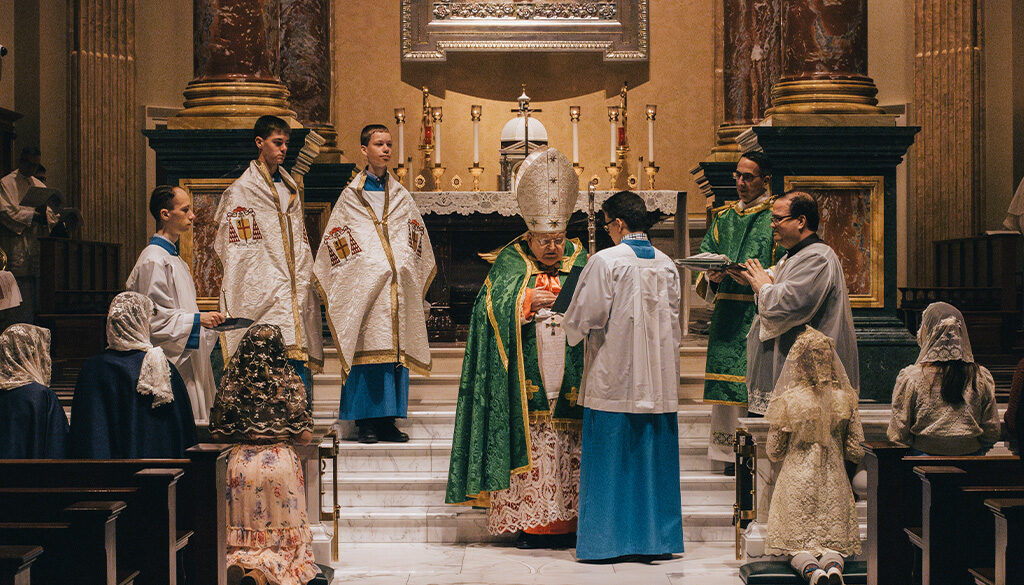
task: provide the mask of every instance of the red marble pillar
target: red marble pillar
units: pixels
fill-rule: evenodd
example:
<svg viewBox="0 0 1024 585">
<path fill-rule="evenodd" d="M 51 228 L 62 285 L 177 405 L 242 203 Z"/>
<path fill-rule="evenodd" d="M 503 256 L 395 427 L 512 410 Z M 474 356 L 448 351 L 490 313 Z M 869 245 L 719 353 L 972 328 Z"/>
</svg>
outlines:
<svg viewBox="0 0 1024 585">
<path fill-rule="evenodd" d="M 337 157 L 336 138 L 337 134 L 331 122 L 331 87 L 332 83 L 331 36 L 331 0 L 280 0 L 280 51 L 279 70 L 281 80 L 290 92 L 290 104 L 300 122 L 323 136 L 328 141 L 321 150 L 320 160 L 327 156 Z"/>
<path fill-rule="evenodd" d="M 739 151 L 735 139 L 739 133 L 762 120 L 771 103 L 771 88 L 779 80 L 781 68 L 780 32 L 779 28 L 781 0 L 723 0 L 723 82 L 724 120 L 717 132 L 718 141 L 712 152 Z"/>
<path fill-rule="evenodd" d="M 781 78 L 772 91 L 772 107 L 769 114 L 875 114 L 883 112 L 877 105 L 875 84 L 867 75 L 867 0 L 787 0 L 781 4 Z"/>
<path fill-rule="evenodd" d="M 168 128 L 251 128 L 256 118 L 265 114 L 280 116 L 294 126 L 299 126 L 288 103 L 289 94 L 278 74 L 281 0 L 194 0 L 194 77 L 185 90 L 184 110 L 168 121 Z"/>
</svg>

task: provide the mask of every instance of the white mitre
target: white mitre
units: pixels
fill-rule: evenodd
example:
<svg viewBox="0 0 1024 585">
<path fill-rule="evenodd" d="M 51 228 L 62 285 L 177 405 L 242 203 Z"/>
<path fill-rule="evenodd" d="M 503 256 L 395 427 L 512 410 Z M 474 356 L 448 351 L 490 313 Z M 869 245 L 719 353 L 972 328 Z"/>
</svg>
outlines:
<svg viewBox="0 0 1024 585">
<path fill-rule="evenodd" d="M 522 215 L 530 231 L 541 233 L 566 232 L 570 216 L 575 208 L 579 193 L 578 178 L 570 161 L 559 151 L 553 148 L 547 148 L 533 152 L 524 160 L 516 174 L 514 189 Z"/>
</svg>

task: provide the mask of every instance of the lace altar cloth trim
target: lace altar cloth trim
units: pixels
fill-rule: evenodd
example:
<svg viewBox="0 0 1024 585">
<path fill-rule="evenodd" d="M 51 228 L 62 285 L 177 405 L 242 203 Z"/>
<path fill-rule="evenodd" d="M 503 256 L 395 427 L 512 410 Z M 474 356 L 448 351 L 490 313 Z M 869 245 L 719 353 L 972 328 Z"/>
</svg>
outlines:
<svg viewBox="0 0 1024 585">
<path fill-rule="evenodd" d="M 506 217 L 519 215 L 518 203 L 512 192 L 506 191 L 442 191 L 438 192 L 413 192 L 412 195 L 421 214 L 434 213 L 440 215 L 469 215 L 473 213 L 496 213 Z M 678 191 L 671 190 L 635 191 L 643 198 L 649 211 L 659 211 L 669 214 L 676 213 L 676 203 Z M 595 191 L 595 209 L 599 211 L 601 203 L 617 191 Z M 587 191 L 581 191 L 576 206 L 576 211 L 585 211 L 588 204 Z"/>
</svg>

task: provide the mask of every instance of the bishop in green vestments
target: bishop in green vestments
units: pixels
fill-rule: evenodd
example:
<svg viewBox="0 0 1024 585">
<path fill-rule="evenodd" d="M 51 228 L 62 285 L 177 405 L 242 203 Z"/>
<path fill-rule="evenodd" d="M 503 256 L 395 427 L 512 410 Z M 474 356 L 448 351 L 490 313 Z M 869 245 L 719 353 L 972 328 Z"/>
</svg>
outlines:
<svg viewBox="0 0 1024 585">
<path fill-rule="evenodd" d="M 746 339 L 755 314 L 753 292 L 746 282 L 741 283 L 722 272 L 701 274 L 697 290 L 714 304 L 710 325 L 705 376 L 704 401 L 713 405 L 709 457 L 714 460 L 728 462 L 734 461 L 733 445 L 737 418 L 746 415 L 747 401 L 746 374 L 747 367 Z M 734 173 L 739 199 L 713 210 L 711 223 L 699 251 L 726 255 L 736 263 L 755 257 L 765 266 L 772 266 L 785 253 L 773 241 L 771 225 L 771 207 L 774 200 L 766 191 L 770 173 L 770 165 L 763 153 L 751 152 L 741 158 Z"/>
<path fill-rule="evenodd" d="M 446 499 L 447 503 L 488 507 L 488 530 L 493 534 L 520 531 L 520 547 L 573 545 L 577 516 L 582 408 L 576 404 L 583 367 L 582 345 L 568 347 L 560 324 L 562 316 L 549 311 L 573 267 L 585 265 L 587 253 L 578 239 L 566 239 L 565 228 L 578 196 L 578 181 L 570 163 L 554 148 L 533 153 L 524 161 L 517 178 L 517 197 L 529 231 L 500 250 L 475 302 L 460 382 Z"/>
</svg>

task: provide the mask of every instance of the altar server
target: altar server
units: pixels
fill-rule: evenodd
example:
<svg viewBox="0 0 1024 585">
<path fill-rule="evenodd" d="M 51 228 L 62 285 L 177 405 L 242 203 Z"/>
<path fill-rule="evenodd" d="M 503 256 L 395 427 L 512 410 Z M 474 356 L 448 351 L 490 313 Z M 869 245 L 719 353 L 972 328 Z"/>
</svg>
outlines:
<svg viewBox="0 0 1024 585">
<path fill-rule="evenodd" d="M 563 323 L 568 343 L 575 344 L 586 339 L 584 376 L 580 396 L 583 412 L 579 523 L 576 554 L 578 560 L 612 559 L 629 555 L 657 558 L 683 551 L 677 416 L 678 404 L 680 327 L 679 322 L 680 278 L 672 259 L 653 247 L 644 232 L 648 227 L 645 204 L 639 196 L 629 191 L 617 193 L 603 203 L 605 228 L 616 245 L 592 255 L 583 271 Z"/>
<path fill-rule="evenodd" d="M 126 289 L 146 295 L 153 301 L 156 311 L 151 323 L 152 342 L 161 347 L 168 358 L 175 366 L 187 386 L 195 421 L 207 421 L 216 389 L 210 358 L 217 336 L 211 328 L 224 322 L 224 314 L 217 312 L 200 312 L 197 303 L 195 285 L 188 265 L 180 258 L 177 246 L 180 236 L 190 230 L 195 216 L 189 194 L 181 187 L 159 186 L 151 193 L 149 207 L 158 228 L 142 252 L 126 282 Z"/>
<path fill-rule="evenodd" d="M 259 155 L 222 195 L 215 216 L 218 225 L 213 248 L 224 268 L 219 309 L 228 317 L 248 318 L 256 323 L 278 325 L 283 333 L 288 358 L 303 382 L 307 392 L 307 408 L 312 402 L 312 373 L 320 370 L 323 362 L 321 315 L 312 274 L 313 258 L 306 233 L 302 202 L 295 181 L 282 167 L 287 152 L 290 129 L 285 120 L 268 115 L 259 117 L 254 127 L 255 142 Z M 221 340 L 226 364 L 234 353 L 245 329 L 226 331 Z"/>
<path fill-rule="evenodd" d="M 579 195 L 578 179 L 568 159 L 555 149 L 531 153 L 517 173 L 516 192 L 520 210 L 529 231 L 501 249 L 474 304 L 460 383 L 446 503 L 488 506 L 488 530 L 493 534 L 519 531 L 518 548 L 571 547 L 575 542 L 579 486 L 581 407 L 577 404 L 583 363 L 582 346 L 567 346 L 560 316 L 550 310 L 573 268 L 585 265 L 587 253 L 578 239 L 566 239 L 566 227 Z"/>
<path fill-rule="evenodd" d="M 338 198 L 319 245 L 314 270 L 327 310 L 328 320 L 341 364 L 343 385 L 338 419 L 356 421 L 359 442 L 408 441 L 408 435 L 395 427 L 395 419 L 406 417 L 410 369 L 428 376 L 432 365 L 424 312 L 424 298 L 436 272 L 431 244 L 422 218 L 410 193 L 386 171 L 391 152 L 391 134 L 384 125 L 367 125 L 360 134 L 361 149 L 368 166 L 358 173 Z"/>
<path fill-rule="evenodd" d="M 50 344 L 50 330 L 20 322 L 9 327 L 0 334 L 0 459 L 64 458 L 68 421 L 55 393 L 49 389 L 51 371 Z"/>
<path fill-rule="evenodd" d="M 167 360 L 163 350 L 150 342 L 150 323 L 155 307 L 148 297 L 131 291 L 118 294 L 111 303 L 106 322 L 107 349 L 84 363 L 76 383 L 72 408 L 73 416 L 68 446 L 69 456 L 77 458 L 184 458 L 186 449 L 197 443 L 196 430 L 189 398 L 185 385 L 175 367 Z"/>
</svg>

